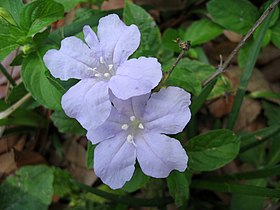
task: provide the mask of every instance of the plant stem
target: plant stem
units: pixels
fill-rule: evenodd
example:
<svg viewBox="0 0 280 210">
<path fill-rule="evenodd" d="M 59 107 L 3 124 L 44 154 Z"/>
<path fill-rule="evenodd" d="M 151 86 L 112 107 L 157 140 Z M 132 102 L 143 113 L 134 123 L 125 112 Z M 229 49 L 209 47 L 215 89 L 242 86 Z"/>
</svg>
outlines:
<svg viewBox="0 0 280 210">
<path fill-rule="evenodd" d="M 22 98 L 10 107 L 4 111 L 0 112 L 0 119 L 3 119 L 7 117 L 11 114 L 19 107 L 28 99 L 31 97 L 31 94 L 29 93 L 27 94 Z"/>
<path fill-rule="evenodd" d="M 250 53 L 247 60 L 245 67 L 238 86 L 237 92 L 235 96 L 233 106 L 228 118 L 227 127 L 229 129 L 233 129 L 240 110 L 247 87 L 248 82 L 251 76 L 258 56 L 261 48 L 263 38 L 267 29 L 269 26 L 269 22 L 271 18 L 272 14 L 273 13 L 269 13 L 269 15 L 263 23 L 262 27 L 261 27 L 256 39 L 253 42 L 253 44 L 250 49 Z"/>
<path fill-rule="evenodd" d="M 163 198 L 165 199 L 160 198 L 148 199 L 144 199 L 136 198 L 129 196 L 118 195 L 110 193 L 91 187 L 81 183 L 79 183 L 73 180 L 74 184 L 78 185 L 80 188 L 86 191 L 102 197 L 115 202 L 117 203 L 121 203 L 129 205 L 131 207 L 140 207 L 144 206 L 148 207 L 152 207 L 156 206 L 157 207 L 161 207 L 173 202 L 172 198 L 171 197 Z"/>
<path fill-rule="evenodd" d="M 274 0 L 271 4 L 264 12 L 262 15 L 252 27 L 244 37 L 242 40 L 235 48 L 227 58 L 223 64 L 217 68 L 217 71 L 204 81 L 202 85 L 204 86 L 206 85 L 215 78 L 225 71 L 228 66 L 233 58 L 237 53 L 244 45 L 245 43 L 248 39 L 255 31 L 258 27 L 264 20 L 272 11 L 276 6 L 279 2 L 280 0 Z"/>
<path fill-rule="evenodd" d="M 10 83 L 12 86 L 16 86 L 16 84 L 14 80 L 13 79 L 4 66 L 0 63 L 0 70 Z"/>
</svg>

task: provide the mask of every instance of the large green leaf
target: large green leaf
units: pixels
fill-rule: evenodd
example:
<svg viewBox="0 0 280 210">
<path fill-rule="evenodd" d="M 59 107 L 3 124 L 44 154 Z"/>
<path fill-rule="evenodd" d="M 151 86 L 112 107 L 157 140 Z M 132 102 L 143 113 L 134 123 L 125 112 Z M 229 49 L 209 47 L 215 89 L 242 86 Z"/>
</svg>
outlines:
<svg viewBox="0 0 280 210">
<path fill-rule="evenodd" d="M 17 44 L 21 41 L 20 40 L 24 35 L 22 31 L 15 25 L 15 21 L 7 10 L 1 7 L 0 8 L 0 29 L 1 27 L 0 34 L 0 61 L 4 59 L 10 52 L 14 50 L 21 45 Z"/>
<path fill-rule="evenodd" d="M 70 10 L 75 7 L 78 3 L 82 2 L 86 2 L 89 0 L 53 0 L 63 5 L 65 12 L 69 11 Z"/>
<path fill-rule="evenodd" d="M 134 57 L 138 57 L 142 55 L 149 56 L 155 56 L 157 53 L 161 43 L 160 31 L 153 18 L 142 8 L 134 4 L 127 1 L 126 2 L 124 9 L 123 16 L 124 20 L 128 25 L 133 24 L 137 25 L 141 33 L 141 42 L 139 47 L 137 51 L 134 55 Z"/>
<path fill-rule="evenodd" d="M 0 186 L 0 210 L 33 210 L 38 209 L 43 210 L 47 210 L 52 198 L 53 192 L 53 171 L 49 167 L 42 165 L 38 165 L 36 166 L 30 166 L 24 167 L 17 171 L 15 176 L 8 177 L 6 181 Z"/>
<path fill-rule="evenodd" d="M 58 20 L 59 19 L 63 18 L 64 13 L 64 9 L 62 5 L 52 0 L 37 0 L 25 5 L 21 12 L 20 17 L 21 17 L 20 22 L 21 27 L 26 31 L 28 36 L 30 36 L 37 33 L 47 26 L 53 22 Z"/>
<path fill-rule="evenodd" d="M 275 25 L 271 28 L 272 32 L 271 37 L 272 42 L 276 47 L 280 48 L 280 20 L 278 20 Z"/>
<path fill-rule="evenodd" d="M 226 0 L 222 1 L 218 0 L 212 0 L 207 3 L 207 8 L 209 12 L 213 18 L 214 21 L 227 29 L 234 31 L 241 34 L 245 34 L 252 26 L 255 23 L 259 16 L 259 14 L 258 10 L 250 1 L 246 0 Z"/>
<path fill-rule="evenodd" d="M 170 85 L 178 86 L 194 94 L 194 95 L 198 95 L 201 91 L 202 90 L 201 83 L 210 75 L 216 70 L 213 66 L 197 61 L 184 58 L 179 63 L 175 68 L 171 75 L 170 76 L 167 81 L 167 84 Z M 165 71 L 170 69 L 170 68 L 173 64 L 176 61 L 172 60 L 162 67 Z"/>
<path fill-rule="evenodd" d="M 209 41 L 217 37 L 221 34 L 223 33 L 223 29 L 221 27 L 214 23 L 206 19 L 202 19 L 197 21 L 196 21 L 189 26 L 191 27 L 188 27 L 185 34 L 184 35 L 183 40 L 188 41 L 186 40 L 191 41 L 191 45 L 193 46 L 201 44 Z"/>
<path fill-rule="evenodd" d="M 61 99 L 63 92 L 57 89 L 47 77 L 46 75 L 48 72 L 43 62 L 42 55 L 44 54 L 44 50 L 43 52 L 36 52 L 28 56 L 24 61 L 22 67 L 22 79 L 25 85 L 27 90 L 32 94 L 33 98 L 41 104 L 48 108 L 56 110 L 61 110 Z"/>
<path fill-rule="evenodd" d="M 189 196 L 189 182 L 187 178 L 185 173 L 181 173 L 177 171 L 173 171 L 167 178 L 167 183 L 169 190 L 170 195 L 173 197 L 177 206 L 182 206 Z"/>
<path fill-rule="evenodd" d="M 240 145 L 240 141 L 233 132 L 229 130 L 222 129 L 220 130 L 214 130 L 204 134 L 195 137 L 189 140 L 186 149 L 189 156 L 189 166 L 192 170 L 197 171 L 209 171 L 214 170 L 223 166 L 233 160 L 238 154 Z"/>
<path fill-rule="evenodd" d="M 69 118 L 63 111 L 55 111 L 51 116 L 51 118 L 54 124 L 58 129 L 61 133 L 69 133 L 81 135 L 85 135 L 86 133 L 85 129 L 74 119 L 73 118 Z"/>
<path fill-rule="evenodd" d="M 13 18 L 17 25 L 19 25 L 20 13 L 21 9 L 23 8 L 23 4 L 22 0 L 1 0 L 0 3 L 0 7 L 2 7 L 6 9 L 10 14 Z"/>
</svg>

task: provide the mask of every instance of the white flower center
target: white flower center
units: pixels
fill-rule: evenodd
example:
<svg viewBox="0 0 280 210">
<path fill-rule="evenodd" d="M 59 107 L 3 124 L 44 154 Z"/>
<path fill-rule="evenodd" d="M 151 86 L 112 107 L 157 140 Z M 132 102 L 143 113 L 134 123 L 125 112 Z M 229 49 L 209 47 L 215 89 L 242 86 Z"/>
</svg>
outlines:
<svg viewBox="0 0 280 210">
<path fill-rule="evenodd" d="M 135 118 L 137 117 L 133 115 L 129 117 L 129 122 L 121 125 L 121 129 L 125 131 L 127 131 L 128 134 L 126 140 L 130 143 L 132 143 L 135 147 L 136 145 L 134 141 L 134 136 L 139 132 L 143 132 L 140 130 L 144 130 L 144 126 L 143 123 L 141 123 L 139 119 Z"/>
</svg>

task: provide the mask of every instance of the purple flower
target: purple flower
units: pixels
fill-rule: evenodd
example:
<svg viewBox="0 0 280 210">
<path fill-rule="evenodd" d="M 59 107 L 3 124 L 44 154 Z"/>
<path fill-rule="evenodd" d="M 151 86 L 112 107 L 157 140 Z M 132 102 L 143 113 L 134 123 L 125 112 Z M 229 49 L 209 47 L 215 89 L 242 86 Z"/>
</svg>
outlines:
<svg viewBox="0 0 280 210">
<path fill-rule="evenodd" d="M 163 134 L 175 134 L 182 131 L 190 119 L 191 115 L 189 107 L 190 103 L 190 94 L 177 87 L 169 87 L 156 93 L 143 95 L 131 98 L 127 100 L 122 100 L 115 98 L 112 101 L 114 105 L 108 118 L 105 123 L 95 129 L 88 131 L 87 136 L 92 143 L 97 144 L 94 153 L 94 170 L 97 176 L 101 178 L 103 182 L 110 186 L 113 189 L 121 188 L 132 177 L 135 167 L 136 157 L 145 175 L 157 178 L 166 178 L 172 170 L 184 171 L 187 166 L 188 156 L 178 140 L 169 137 Z"/>
<path fill-rule="evenodd" d="M 159 82 L 162 76 L 161 66 L 157 59 L 141 57 L 137 59 L 126 60 L 138 48 L 140 41 L 140 33 L 138 29 L 135 25 L 126 26 L 114 13 L 105 17 L 101 18 L 99 22 L 97 36 L 88 25 L 83 28 L 85 42 L 75 37 L 70 37 L 66 38 L 62 41 L 60 50 L 50 50 L 45 54 L 44 59 L 45 64 L 48 68 L 53 76 L 65 80 L 72 78 L 80 79 L 82 80 L 69 89 L 62 98 L 62 107 L 67 115 L 78 120 L 87 129 L 96 127 L 100 125 L 107 119 L 110 114 L 111 108 L 108 91 L 111 90 L 116 97 L 124 100 L 131 97 L 149 93 Z"/>
</svg>

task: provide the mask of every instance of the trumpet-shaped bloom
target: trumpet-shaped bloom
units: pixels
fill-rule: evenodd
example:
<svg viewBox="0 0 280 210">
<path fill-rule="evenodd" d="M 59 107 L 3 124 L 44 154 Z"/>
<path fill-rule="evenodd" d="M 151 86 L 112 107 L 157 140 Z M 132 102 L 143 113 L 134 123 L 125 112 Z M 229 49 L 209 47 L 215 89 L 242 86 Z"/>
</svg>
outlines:
<svg viewBox="0 0 280 210">
<path fill-rule="evenodd" d="M 67 115 L 78 120 L 85 129 L 94 128 L 102 124 L 108 117 L 111 111 L 111 104 L 108 91 L 111 90 L 116 97 L 124 100 L 131 97 L 149 93 L 159 82 L 162 76 L 161 67 L 157 59 L 141 57 L 137 59 L 126 60 L 138 48 L 140 41 L 140 33 L 138 29 L 135 25 L 126 26 L 115 13 L 100 19 L 97 34 L 88 26 L 83 27 L 85 44 L 82 40 L 75 37 L 69 37 L 62 40 L 60 50 L 48 50 L 43 59 L 45 64 L 53 76 L 62 80 L 67 80 L 70 78 L 82 79 L 78 83 L 69 89 L 62 98 L 62 107 Z"/>
<path fill-rule="evenodd" d="M 114 189 L 121 188 L 132 176 L 135 168 L 134 166 L 137 159 L 143 171 L 146 175 L 158 178 L 166 178 L 172 170 L 184 171 L 187 166 L 188 156 L 178 140 L 169 137 L 164 134 L 175 134 L 182 131 L 190 119 L 191 115 L 189 107 L 190 103 L 190 94 L 180 88 L 174 87 L 169 87 L 156 93 L 143 95 L 131 98 L 127 100 L 122 100 L 115 98 L 112 99 L 113 106 L 109 118 L 100 126 L 95 129 L 88 131 L 87 137 L 92 143 L 97 144 L 94 153 L 94 170 L 97 176 L 105 183 Z"/>
</svg>

